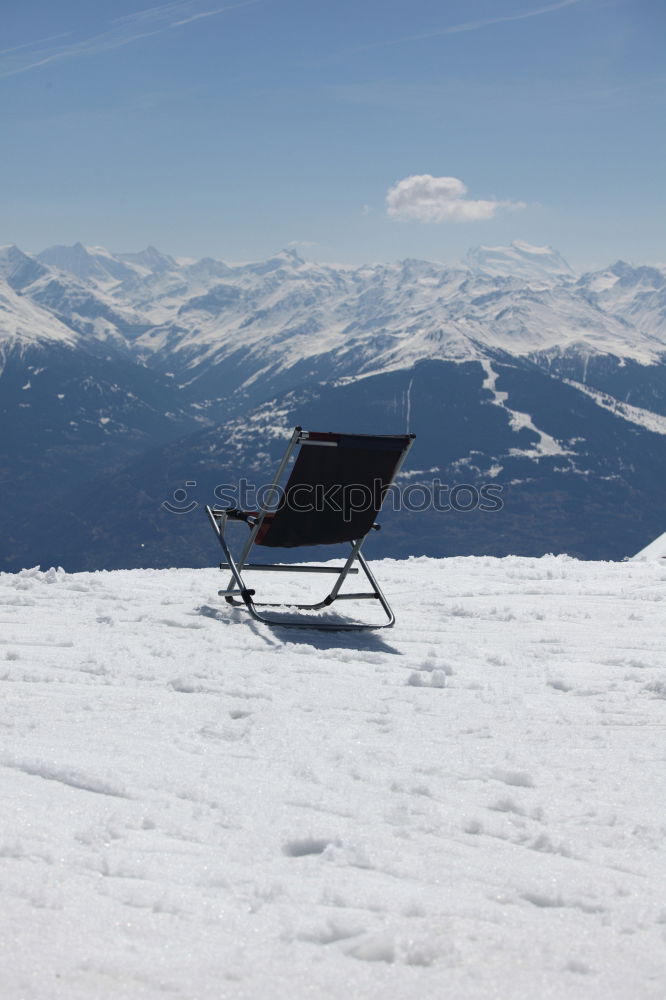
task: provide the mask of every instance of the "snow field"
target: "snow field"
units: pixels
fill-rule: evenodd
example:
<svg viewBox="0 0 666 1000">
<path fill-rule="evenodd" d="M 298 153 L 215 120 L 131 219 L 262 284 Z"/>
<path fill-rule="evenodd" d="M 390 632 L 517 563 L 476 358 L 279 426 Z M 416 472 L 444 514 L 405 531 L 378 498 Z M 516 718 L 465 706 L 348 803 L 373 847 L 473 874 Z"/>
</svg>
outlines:
<svg viewBox="0 0 666 1000">
<path fill-rule="evenodd" d="M 216 592 L 227 580 L 216 570 L 119 571 L 69 575 L 58 569 L 0 575 L 0 779 L 3 788 L 0 821 L 0 994 L 7 1000 L 102 998 L 391 998 L 662 998 L 666 992 L 666 738 L 666 661 L 663 650 L 666 568 L 656 563 L 585 563 L 553 556 L 541 559 L 481 558 L 386 560 L 374 566 L 398 617 L 395 629 L 365 634 L 272 630 L 223 605 Z M 285 594 L 315 581 L 263 574 L 261 583 Z"/>
</svg>

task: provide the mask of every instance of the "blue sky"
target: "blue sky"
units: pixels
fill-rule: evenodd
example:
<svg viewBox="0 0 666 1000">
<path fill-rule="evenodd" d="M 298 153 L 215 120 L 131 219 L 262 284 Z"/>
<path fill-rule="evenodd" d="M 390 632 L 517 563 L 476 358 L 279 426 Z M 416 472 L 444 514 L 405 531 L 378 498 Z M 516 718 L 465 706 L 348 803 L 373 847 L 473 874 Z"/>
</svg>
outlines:
<svg viewBox="0 0 666 1000">
<path fill-rule="evenodd" d="M 182 0 L 150 6 L 137 0 L 23 0 L 4 9 L 0 61 L 0 125 L 4 140 L 0 168 L 3 208 L 0 240 L 33 252 L 55 243 L 99 244 L 115 251 L 139 249 L 150 243 L 174 255 L 261 258 L 292 244 L 307 258 L 355 263 L 413 257 L 454 261 L 470 246 L 503 244 L 515 239 L 557 247 L 577 268 L 600 266 L 620 257 L 636 262 L 666 261 L 664 204 L 666 75 L 666 6 L 662 0 L 339 0 L 237 0 Z"/>
</svg>

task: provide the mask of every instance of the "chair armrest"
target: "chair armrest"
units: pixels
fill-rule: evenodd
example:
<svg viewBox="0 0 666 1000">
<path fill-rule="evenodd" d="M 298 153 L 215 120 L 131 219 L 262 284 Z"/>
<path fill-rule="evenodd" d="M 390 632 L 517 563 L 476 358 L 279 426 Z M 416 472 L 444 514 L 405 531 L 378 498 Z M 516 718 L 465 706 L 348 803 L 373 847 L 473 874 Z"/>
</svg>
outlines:
<svg viewBox="0 0 666 1000">
<path fill-rule="evenodd" d="M 250 524 L 253 524 L 257 517 L 257 513 L 252 511 L 242 511 L 236 508 L 229 508 L 224 510 L 214 509 L 212 511 L 213 516 L 217 518 L 226 517 L 233 520 L 243 521 Z"/>
</svg>

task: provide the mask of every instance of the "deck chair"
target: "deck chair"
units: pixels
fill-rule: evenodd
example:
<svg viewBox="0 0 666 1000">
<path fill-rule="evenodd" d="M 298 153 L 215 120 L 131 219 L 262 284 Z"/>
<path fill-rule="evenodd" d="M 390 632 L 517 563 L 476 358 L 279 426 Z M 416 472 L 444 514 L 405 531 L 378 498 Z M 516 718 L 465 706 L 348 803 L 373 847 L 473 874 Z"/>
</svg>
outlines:
<svg viewBox="0 0 666 1000">
<path fill-rule="evenodd" d="M 396 618 L 360 550 L 370 530 L 379 528 L 375 521 L 385 495 L 406 457 L 416 435 L 378 436 L 306 431 L 296 426 L 263 505 L 256 511 L 205 507 L 227 561 L 219 567 L 231 571 L 228 587 L 218 592 L 230 605 L 247 608 L 253 618 L 265 624 L 333 630 L 342 629 L 372 629 L 392 626 Z M 335 574 L 336 578 L 328 595 L 314 604 L 278 604 L 274 602 L 254 602 L 255 590 L 247 587 L 244 578 L 244 571 L 278 571 Z M 247 562 L 252 546 L 289 548 L 349 543 L 351 550 L 345 562 L 338 566 L 322 566 Z M 336 601 L 371 599 L 379 602 L 388 620 L 380 625 L 302 615 L 285 619 L 265 614 L 263 607 L 286 608 L 298 611 L 317 611 L 328 607 Z M 229 520 L 246 522 L 250 533 L 237 560 L 233 558 L 225 534 Z M 347 576 L 358 573 L 357 561 L 369 583 L 371 590 L 358 593 L 339 593 Z M 299 449 L 285 487 L 280 486 L 295 449 Z"/>
</svg>

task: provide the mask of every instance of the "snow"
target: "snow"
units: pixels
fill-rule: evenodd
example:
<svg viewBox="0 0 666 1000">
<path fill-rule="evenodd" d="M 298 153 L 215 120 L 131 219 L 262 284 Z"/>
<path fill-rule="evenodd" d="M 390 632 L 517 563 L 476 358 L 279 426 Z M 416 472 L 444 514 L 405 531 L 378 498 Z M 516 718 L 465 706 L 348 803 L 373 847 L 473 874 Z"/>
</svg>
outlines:
<svg viewBox="0 0 666 1000">
<path fill-rule="evenodd" d="M 0 642 L 2 819 L 0 825 L 0 871 L 3 997 L 36 1000 L 95 998 L 413 998 L 663 998 L 666 983 L 666 861 L 664 851 L 666 665 L 662 654 L 666 569 L 661 562 L 594 563 L 550 556 L 541 559 L 417 558 L 374 565 L 399 618 L 393 630 L 364 634 L 269 630 L 222 604 L 216 593 L 225 580 L 217 570 L 116 571 L 68 575 L 60 569 L 0 575 L 3 633 Z M 288 592 L 288 575 L 263 576 L 261 583 Z"/>
<path fill-rule="evenodd" d="M 638 552 L 633 558 L 640 561 L 647 560 L 653 560 L 666 559 L 666 531 Z"/>
<path fill-rule="evenodd" d="M 633 406 L 605 392 L 592 389 L 572 379 L 562 379 L 567 383 L 594 400 L 600 407 L 629 422 L 655 433 L 666 434 L 666 416 L 640 407 Z"/>
<path fill-rule="evenodd" d="M 55 342 L 63 345 L 74 346 L 77 342 L 77 336 L 71 329 L 47 311 L 23 296 L 18 294 L 4 281 L 0 278 L 0 348 L 3 353 L 17 345 L 22 348 L 41 342 Z"/>
<path fill-rule="evenodd" d="M 556 251 L 547 246 L 535 246 L 523 241 L 514 241 L 508 246 L 497 246 L 493 247 L 481 246 L 469 251 L 466 257 L 466 262 L 471 268 L 495 276 L 510 278 L 518 277 L 532 281 L 546 278 L 569 279 L 574 273 L 567 261 Z"/>
<path fill-rule="evenodd" d="M 493 393 L 493 398 L 490 403 L 505 409 L 509 416 L 510 425 L 515 432 L 526 429 L 538 435 L 538 440 L 532 449 L 522 449 L 514 448 L 509 451 L 512 456 L 523 456 L 537 460 L 544 456 L 569 455 L 569 451 L 565 450 L 557 440 L 537 427 L 529 414 L 514 410 L 507 406 L 508 393 L 497 389 L 496 384 L 499 375 L 492 367 L 490 361 L 482 359 L 481 364 L 486 375 L 482 387 Z M 491 477 L 497 475 L 502 468 L 494 466 L 488 473 Z"/>
<path fill-rule="evenodd" d="M 622 261 L 617 262 L 601 272 L 583 275 L 577 284 L 594 296 L 598 305 L 605 311 L 623 319 L 644 333 L 651 334 L 664 345 L 664 322 L 666 315 L 666 269 L 662 266 L 632 266 Z"/>
<path fill-rule="evenodd" d="M 52 247 L 33 258 L 12 247 L 0 252 L 0 272 L 20 271 L 22 294 L 43 307 L 43 315 L 33 317 L 33 327 L 48 326 L 50 315 L 63 318 L 90 339 L 111 341 L 143 360 L 151 356 L 158 364 L 181 372 L 233 358 L 240 349 L 250 361 L 256 378 L 259 364 L 279 372 L 303 361 L 335 360 L 335 376 L 398 370 L 425 358 L 469 360 L 495 356 L 498 350 L 517 357 L 561 356 L 562 352 L 607 354 L 649 365 L 659 362 L 664 353 L 664 274 L 656 268 L 631 269 L 622 264 L 576 281 L 565 259 L 550 248 L 516 242 L 507 247 L 481 247 L 469 252 L 465 261 L 451 266 L 415 260 L 353 268 L 304 261 L 290 249 L 261 262 L 230 265 L 209 258 L 189 263 L 171 258 L 150 247 L 139 254 L 113 254 L 101 247 Z M 0 317 L 0 345 L 8 336 Z"/>
</svg>

